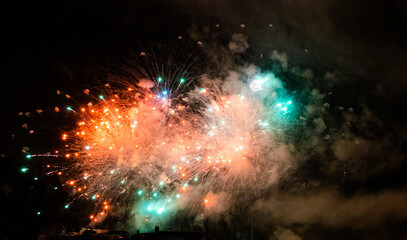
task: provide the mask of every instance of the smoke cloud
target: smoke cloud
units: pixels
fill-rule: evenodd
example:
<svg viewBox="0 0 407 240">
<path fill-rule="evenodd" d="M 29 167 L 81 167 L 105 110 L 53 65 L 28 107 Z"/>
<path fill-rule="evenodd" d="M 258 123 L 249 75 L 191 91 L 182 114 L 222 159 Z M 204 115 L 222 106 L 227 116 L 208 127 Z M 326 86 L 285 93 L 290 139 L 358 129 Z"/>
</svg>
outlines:
<svg viewBox="0 0 407 240">
<path fill-rule="evenodd" d="M 338 229 L 348 228 L 358 230 L 381 231 L 383 226 L 403 221 L 407 218 L 407 210 L 404 205 L 407 199 L 407 193 L 398 191 L 389 191 L 376 194 L 359 194 L 349 197 L 344 196 L 333 190 L 323 189 L 306 192 L 302 191 L 298 193 L 286 194 L 288 193 L 279 193 L 279 195 L 257 201 L 254 210 L 258 219 L 267 218 L 269 226 L 276 225 L 289 226 L 295 226 L 299 229 L 306 228 L 311 228 L 316 225 Z M 263 221 L 258 224 L 264 224 Z M 279 232 L 281 236 L 281 228 Z"/>
</svg>

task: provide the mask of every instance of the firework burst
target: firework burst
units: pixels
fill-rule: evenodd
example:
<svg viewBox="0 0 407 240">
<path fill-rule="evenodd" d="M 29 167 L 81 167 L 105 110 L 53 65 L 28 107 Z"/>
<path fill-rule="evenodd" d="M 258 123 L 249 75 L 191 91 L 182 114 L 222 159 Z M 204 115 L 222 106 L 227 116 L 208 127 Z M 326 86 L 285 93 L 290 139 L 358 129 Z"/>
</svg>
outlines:
<svg viewBox="0 0 407 240">
<path fill-rule="evenodd" d="M 290 152 L 282 142 L 284 129 L 288 123 L 287 119 L 293 110 L 293 104 L 279 80 L 271 73 L 256 74 L 243 72 L 230 74 L 229 78 L 223 80 L 209 79 L 204 75 L 192 76 L 188 70 L 195 64 L 183 65 L 179 68 L 159 67 L 157 56 L 142 54 L 143 62 L 124 67 L 111 76 L 101 95 L 94 96 L 87 88 L 84 93 L 89 100 L 66 109 L 77 121 L 72 131 L 63 132 L 61 139 L 66 147 L 53 156 L 62 156 L 72 162 L 74 167 L 57 170 L 68 190 L 72 191 L 71 200 L 64 208 L 68 207 L 77 199 L 85 199 L 93 204 L 89 218 L 93 224 L 99 224 L 108 216 L 126 215 L 122 219 L 142 229 L 157 223 L 164 227 L 180 215 L 211 217 L 227 212 L 244 209 L 252 203 L 277 182 L 281 174 L 290 167 Z"/>
</svg>

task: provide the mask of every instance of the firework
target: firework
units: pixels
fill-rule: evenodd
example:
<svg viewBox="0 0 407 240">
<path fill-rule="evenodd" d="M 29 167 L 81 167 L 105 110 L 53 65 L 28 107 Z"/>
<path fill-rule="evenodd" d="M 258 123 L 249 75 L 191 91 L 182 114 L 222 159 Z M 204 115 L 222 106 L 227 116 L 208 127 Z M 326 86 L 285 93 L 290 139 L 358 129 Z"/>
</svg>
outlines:
<svg viewBox="0 0 407 240">
<path fill-rule="evenodd" d="M 94 224 L 101 223 L 108 215 L 132 212 L 131 220 L 139 229 L 154 224 L 164 225 L 181 212 L 190 216 L 211 216 L 243 208 L 249 205 L 279 179 L 279 173 L 289 168 L 290 153 L 280 141 L 285 137 L 281 133 L 287 123 L 286 118 L 293 110 L 293 102 L 285 92 L 279 79 L 271 73 L 246 76 L 246 80 L 231 79 L 224 81 L 180 77 L 174 78 L 131 73 L 131 78 L 115 78 L 116 87 L 106 84 L 102 94 L 94 97 L 87 88 L 84 93 L 91 101 L 65 108 L 78 121 L 73 130 L 64 132 L 61 137 L 65 147 L 54 154 L 33 154 L 26 157 L 63 157 L 75 166 L 51 171 L 63 178 L 64 186 L 72 193 L 71 201 L 65 205 L 66 210 L 78 199 L 85 199 L 91 202 L 92 214 L 88 218 Z M 181 72 L 177 76 L 187 75 Z M 29 171 L 25 167 L 22 172 Z M 133 70 L 127 69 L 126 74 Z"/>
</svg>

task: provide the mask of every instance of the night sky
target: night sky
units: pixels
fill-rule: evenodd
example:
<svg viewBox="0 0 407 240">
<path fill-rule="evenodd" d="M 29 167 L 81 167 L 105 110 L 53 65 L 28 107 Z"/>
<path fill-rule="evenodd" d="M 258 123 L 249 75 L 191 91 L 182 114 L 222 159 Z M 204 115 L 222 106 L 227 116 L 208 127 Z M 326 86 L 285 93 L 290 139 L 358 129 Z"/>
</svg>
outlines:
<svg viewBox="0 0 407 240">
<path fill-rule="evenodd" d="M 63 207 L 69 194 L 62 188 L 58 177 L 46 175 L 45 165 L 52 164 L 53 159 L 41 158 L 28 161 L 25 156 L 30 153 L 44 153 L 58 148 L 61 131 L 75 124 L 68 113 L 55 114 L 54 107 L 65 109 L 69 102 L 63 95 L 67 93 L 80 99 L 83 89 L 96 89 L 102 87 L 120 66 L 126 65 L 143 51 L 159 51 L 163 48 L 174 48 L 200 56 L 195 75 L 212 74 L 227 78 L 232 71 L 244 71 L 252 66 L 274 72 L 301 104 L 308 117 L 305 123 L 289 141 L 297 150 L 291 169 L 283 174 L 279 182 L 253 203 L 247 216 L 254 216 L 254 239 L 304 240 L 309 239 L 407 239 L 406 138 L 405 95 L 407 91 L 406 27 L 407 5 L 402 1 L 296 0 L 290 1 L 275 0 L 233 1 L 198 0 L 148 1 L 10 1 L 2 3 L 1 14 L 2 44 L 1 87 L 0 198 L 3 202 L 0 221 L 0 239 L 37 239 L 38 235 L 49 236 L 57 233 L 63 225 L 74 230 L 88 224 L 79 214 L 85 202 L 79 202 L 67 211 Z M 209 239 L 251 239 L 251 221 L 233 215 L 219 217 L 217 221 L 204 224 Z M 129 230 L 111 220 L 103 227 L 122 230 Z M 24 165 L 30 168 L 29 174 L 22 174 L 20 170 Z M 57 90 L 65 93 L 59 96 Z"/>
</svg>

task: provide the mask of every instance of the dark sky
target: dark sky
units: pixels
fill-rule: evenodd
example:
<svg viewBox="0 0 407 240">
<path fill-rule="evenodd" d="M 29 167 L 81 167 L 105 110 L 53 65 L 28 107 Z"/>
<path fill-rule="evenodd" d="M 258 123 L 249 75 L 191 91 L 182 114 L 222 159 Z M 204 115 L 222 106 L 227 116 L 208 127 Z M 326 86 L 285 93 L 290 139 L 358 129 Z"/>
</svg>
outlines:
<svg viewBox="0 0 407 240">
<path fill-rule="evenodd" d="M 310 93 L 314 87 L 336 107 L 355 108 L 356 116 L 341 115 L 342 126 L 334 113 L 324 120 L 333 139 L 331 145 L 325 146 L 338 161 L 328 161 L 329 153 L 311 154 L 309 149 L 315 147 L 306 145 L 306 155 L 296 171 L 278 191 L 289 190 L 277 198 L 267 197 L 258 202 L 254 211 L 265 217 L 272 215 L 269 222 L 257 224 L 258 236 L 273 239 L 338 239 L 400 239 L 407 236 L 399 230 L 406 227 L 407 208 L 405 142 L 407 136 L 404 112 L 405 95 L 407 88 L 406 34 L 407 6 L 405 1 L 298 0 L 288 1 L 277 0 L 233 1 L 200 0 L 148 1 L 10 1 L 2 3 L 1 12 L 1 63 L 2 151 L 2 195 L 16 208 L 26 204 L 25 199 L 38 203 L 28 180 L 15 175 L 22 163 L 21 147 L 30 141 L 18 136 L 25 121 L 18 117 L 18 112 L 33 112 L 37 109 L 52 110 L 55 104 L 64 104 L 54 96 L 57 89 L 77 94 L 84 88 L 103 84 L 107 68 L 125 61 L 132 52 L 138 54 L 142 46 L 150 47 L 156 44 L 177 42 L 179 36 L 192 43 L 201 41 L 207 46 L 206 55 L 221 47 L 226 48 L 233 33 L 241 33 L 248 37 L 248 52 L 237 57 L 239 63 L 258 63 L 260 53 L 269 58 L 273 49 L 288 56 L 290 71 L 281 70 L 281 76 L 292 76 L 295 67 L 301 70 L 309 69 L 313 70 L 313 79 L 306 86 L 313 100 L 318 97 Z M 2 217 L 2 226 L 9 220 L 16 223 L 15 227 L 1 235 L 12 239 L 28 223 L 14 217 L 11 210 Z M 307 186 L 317 182 L 316 187 L 303 192 L 295 186 L 299 182 L 306 182 Z M 46 221 L 32 227 L 30 237 L 34 236 L 47 225 Z M 339 173 L 343 174 L 342 166 L 348 172 L 350 180 L 334 182 Z M 55 202 L 61 202 L 65 193 L 49 196 Z M 299 207 L 299 214 L 274 209 L 291 209 Z M 349 138 L 339 138 L 341 132 L 353 132 Z M 357 140 L 363 145 L 360 149 L 349 145 Z M 18 214 L 28 214 L 30 207 L 24 207 Z M 333 215 L 325 215 L 326 209 L 336 209 Z M 31 123 L 37 127 L 41 121 L 34 118 Z M 335 91 L 334 97 L 328 98 L 328 91 Z M 344 130 L 346 124 L 353 125 L 352 130 Z M 332 82 L 326 77 L 328 72 L 333 74 Z M 318 202 L 320 207 L 314 207 L 314 202 Z M 50 194 L 43 189 L 43 195 Z M 53 124 L 60 124 L 57 119 Z"/>
<path fill-rule="evenodd" d="M 276 49 L 290 53 L 305 48 L 315 51 L 315 65 L 346 68 L 354 73 L 381 83 L 387 89 L 400 92 L 406 89 L 404 81 L 406 61 L 404 55 L 406 48 L 403 27 L 406 23 L 406 7 L 404 1 L 375 1 L 367 3 L 350 1 L 250 1 L 187 1 L 177 0 L 170 3 L 163 1 L 121 1 L 117 4 L 106 1 L 61 1 L 57 2 L 45 1 L 32 2 L 26 1 L 16 1 L 6 4 L 2 11 L 3 39 L 3 56 L 5 60 L 3 78 L 17 85 L 38 86 L 45 87 L 58 81 L 53 74 L 61 68 L 78 68 L 96 61 L 104 63 L 109 59 L 126 54 L 129 48 L 134 48 L 141 43 L 166 39 L 180 35 L 186 35 L 187 30 L 195 26 L 212 28 L 219 23 L 223 31 L 231 33 L 240 31 L 240 23 L 246 24 L 246 33 L 250 34 L 253 47 L 259 48 L 272 45 Z M 261 41 L 270 22 L 274 27 L 273 41 Z M 24 88 L 16 89 L 15 93 L 19 94 Z"/>
</svg>

